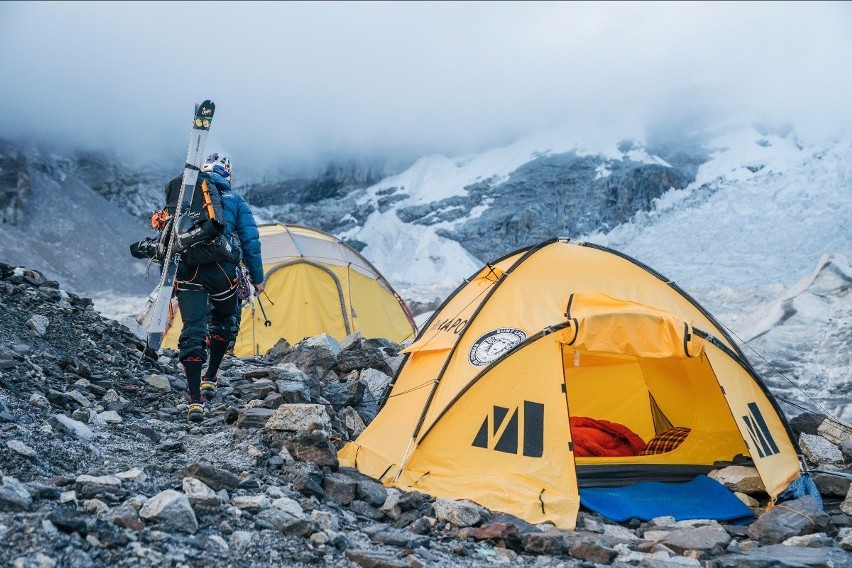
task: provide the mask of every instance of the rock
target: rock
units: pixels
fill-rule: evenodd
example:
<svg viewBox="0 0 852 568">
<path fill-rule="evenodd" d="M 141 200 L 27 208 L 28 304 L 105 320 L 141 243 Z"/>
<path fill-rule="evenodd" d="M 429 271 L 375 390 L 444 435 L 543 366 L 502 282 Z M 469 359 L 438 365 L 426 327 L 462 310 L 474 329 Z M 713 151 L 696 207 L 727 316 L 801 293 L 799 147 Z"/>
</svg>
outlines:
<svg viewBox="0 0 852 568">
<path fill-rule="evenodd" d="M 388 490 L 380 483 L 370 478 L 363 477 L 357 481 L 356 497 L 376 507 L 382 507 L 388 498 Z"/>
<path fill-rule="evenodd" d="M 266 423 L 266 429 L 288 431 L 311 430 L 317 425 L 326 432 L 332 432 L 331 421 L 324 405 L 314 404 L 287 404 L 277 408 L 272 416 Z"/>
<path fill-rule="evenodd" d="M 259 512 L 255 518 L 256 524 L 256 528 L 261 529 L 269 529 L 280 530 L 294 520 L 294 517 L 280 510 L 274 508 L 270 508 Z"/>
<path fill-rule="evenodd" d="M 12 566 L 14 568 L 55 568 L 58 562 L 52 557 L 39 552 L 38 552 L 33 555 L 16 559 Z"/>
<path fill-rule="evenodd" d="M 338 469 L 338 461 L 336 451 L 334 447 L 329 440 L 324 430 L 316 430 L 307 434 L 298 435 L 286 442 L 286 447 L 292 457 L 299 461 L 308 462 L 313 463 L 321 467 L 327 466 L 334 470 Z"/>
<path fill-rule="evenodd" d="M 272 409 L 260 407 L 255 407 L 253 408 L 246 408 L 239 412 L 236 424 L 238 428 L 264 428 L 268 420 L 273 416 L 274 412 Z"/>
<path fill-rule="evenodd" d="M 838 567 L 850 567 L 849 553 L 837 548 L 801 548 L 779 544 L 772 545 L 760 547 L 742 554 L 726 555 L 714 558 L 711 565 L 715 568 L 813 568 Z"/>
<path fill-rule="evenodd" d="M 86 518 L 74 508 L 66 507 L 57 507 L 48 515 L 48 520 L 60 530 L 64 532 L 77 532 L 81 534 L 85 534 L 89 531 Z"/>
<path fill-rule="evenodd" d="M 361 371 L 359 376 L 359 380 L 363 381 L 372 395 L 374 400 L 381 401 L 384 396 L 385 392 L 392 380 L 390 376 L 383 372 L 376 369 L 369 368 Z"/>
<path fill-rule="evenodd" d="M 203 482 L 193 477 L 184 477 L 182 481 L 182 489 L 194 510 L 197 512 L 208 512 L 218 510 L 222 504 L 222 499 L 208 486 Z"/>
<path fill-rule="evenodd" d="M 522 535 L 521 540 L 521 544 L 524 550 L 529 553 L 556 556 L 562 555 L 564 545 L 564 537 L 563 533 L 556 531 L 550 532 L 533 532 Z"/>
<path fill-rule="evenodd" d="M 322 530 L 327 531 L 335 531 L 339 530 L 339 521 L 336 515 L 328 511 L 313 510 L 311 513 L 310 519 Z"/>
<path fill-rule="evenodd" d="M 278 509 L 295 517 L 300 518 L 304 517 L 304 512 L 300 504 L 295 500 L 285 496 L 277 498 L 272 501 L 272 507 Z"/>
<path fill-rule="evenodd" d="M 227 542 L 219 535 L 211 535 L 207 537 L 205 542 L 211 545 L 215 548 L 225 552 L 229 551 L 229 546 Z"/>
<path fill-rule="evenodd" d="M 492 540 L 497 546 L 508 547 L 519 551 L 521 547 L 521 536 L 516 526 L 510 523 L 498 522 L 493 522 L 477 527 L 468 527 L 460 529 L 457 534 L 457 538 L 461 539 L 472 538 L 478 540 Z M 415 523 L 408 527 L 410 531 L 414 532 L 416 528 L 412 528 Z"/>
<path fill-rule="evenodd" d="M 16 479 L 7 475 L 2 477 L 2 483 L 0 483 L 0 511 L 26 511 L 30 509 L 32 505 L 32 500 L 29 491 Z"/>
<path fill-rule="evenodd" d="M 744 466 L 730 466 L 717 470 L 711 471 L 708 476 L 718 481 L 732 491 L 749 494 L 765 492 L 765 487 L 756 468 Z"/>
<path fill-rule="evenodd" d="M 433 505 L 435 511 L 435 515 L 438 520 L 447 522 L 459 527 L 463 527 L 472 526 L 482 521 L 484 517 L 480 506 L 470 501 L 459 501 L 442 498 L 437 498 Z"/>
<path fill-rule="evenodd" d="M 659 542 L 682 555 L 685 551 L 692 550 L 707 550 L 715 548 L 723 549 L 731 540 L 731 536 L 720 526 L 701 526 L 701 527 L 678 529 L 672 531 L 664 538 Z"/>
<path fill-rule="evenodd" d="M 95 433 L 85 424 L 61 414 L 51 416 L 49 423 L 56 430 L 82 440 L 90 440 L 95 437 Z"/>
<path fill-rule="evenodd" d="M 123 422 L 122 417 L 115 411 L 105 411 L 97 415 L 101 418 L 100 419 L 109 424 L 118 424 Z"/>
<path fill-rule="evenodd" d="M 388 491 L 388 496 L 384 503 L 380 508 L 386 515 L 395 520 L 399 517 L 402 512 L 402 510 L 399 504 L 402 494 L 399 489 L 389 488 Z"/>
<path fill-rule="evenodd" d="M 836 539 L 839 546 L 845 550 L 852 552 L 852 528 L 846 527 L 839 530 Z"/>
<path fill-rule="evenodd" d="M 305 383 L 301 382 L 280 380 L 276 382 L 276 387 L 282 398 L 283 404 L 290 404 L 309 403 L 311 399 L 309 388 Z"/>
<path fill-rule="evenodd" d="M 42 409 L 48 408 L 51 405 L 46 397 L 38 393 L 33 393 L 28 400 L 29 404 Z"/>
<path fill-rule="evenodd" d="M 91 419 L 92 414 L 89 409 L 83 408 L 78 408 L 72 412 L 72 419 L 79 422 L 83 424 L 89 424 Z"/>
<path fill-rule="evenodd" d="M 822 496 L 841 497 L 845 497 L 852 483 L 852 479 L 842 476 L 829 473 L 820 473 L 813 475 L 813 480 L 819 491 Z M 848 471 L 846 473 L 852 473 Z"/>
<path fill-rule="evenodd" d="M 346 549 L 345 555 L 351 562 L 363 568 L 410 568 L 407 562 L 400 559 L 394 554 L 381 551 L 354 549 Z"/>
<path fill-rule="evenodd" d="M 109 388 L 103 396 L 102 400 L 107 403 L 116 403 L 120 401 L 120 397 L 115 389 Z"/>
<path fill-rule="evenodd" d="M 338 413 L 338 418 L 341 420 L 351 440 L 360 435 L 366 428 L 366 426 L 360 415 L 352 407 L 348 406 Z"/>
<path fill-rule="evenodd" d="M 383 355 L 378 349 L 365 347 L 361 349 L 346 349 L 342 350 L 337 357 L 337 362 L 336 369 L 344 374 L 354 370 L 371 368 L 382 371 L 386 374 L 392 372 L 388 366 Z"/>
<path fill-rule="evenodd" d="M 44 337 L 47 333 L 50 320 L 43 315 L 35 314 L 25 323 L 34 333 L 40 337 Z"/>
<path fill-rule="evenodd" d="M 91 514 L 97 515 L 101 515 L 109 510 L 109 505 L 103 501 L 99 499 L 87 499 L 82 502 L 82 509 L 87 512 Z"/>
<path fill-rule="evenodd" d="M 121 505 L 112 509 L 105 514 L 105 519 L 119 527 L 129 529 L 138 532 L 142 531 L 145 527 L 144 523 L 140 520 L 137 509 L 130 502 L 126 502 Z"/>
<path fill-rule="evenodd" d="M 839 445 L 842 454 L 846 463 L 852 463 L 852 442 L 845 442 Z"/>
<path fill-rule="evenodd" d="M 384 513 L 376 508 L 363 501 L 355 499 L 349 505 L 350 510 L 360 516 L 376 521 L 380 521 L 384 519 Z"/>
<path fill-rule="evenodd" d="M 123 497 L 127 494 L 122 488 L 122 480 L 115 475 L 97 476 L 81 475 L 76 478 L 75 483 L 75 491 L 78 499 L 89 499 L 98 497 L 113 501 Z"/>
<path fill-rule="evenodd" d="M 254 533 L 240 530 L 232 532 L 229 542 L 231 548 L 239 550 L 249 547 L 254 536 Z"/>
<path fill-rule="evenodd" d="M 330 473 L 323 478 L 323 488 L 330 497 L 334 499 L 339 503 L 343 505 L 347 505 L 353 501 L 356 497 L 357 482 L 350 477 L 341 473 Z"/>
<path fill-rule="evenodd" d="M 820 425 L 817 430 L 818 434 L 838 446 L 844 443 L 852 443 L 852 427 L 843 424 L 832 418 L 828 417 Z"/>
<path fill-rule="evenodd" d="M 411 532 L 394 529 L 387 529 L 382 525 L 376 525 L 376 527 L 382 527 L 377 530 L 370 529 L 369 531 L 365 531 L 373 542 L 381 544 L 385 544 L 398 547 L 408 547 L 415 538 Z"/>
<path fill-rule="evenodd" d="M 11 450 L 22 456 L 27 457 L 33 457 L 36 455 L 36 451 L 19 440 L 10 440 L 6 442 L 6 446 Z"/>
<path fill-rule="evenodd" d="M 834 540 L 826 535 L 826 533 L 817 533 L 813 534 L 791 537 L 785 540 L 782 544 L 789 546 L 793 546 L 811 548 L 821 548 L 834 546 Z"/>
<path fill-rule="evenodd" d="M 275 382 L 277 390 L 283 397 L 285 402 L 290 404 L 301 403 L 308 403 L 311 399 L 311 386 L 315 381 L 292 363 L 283 363 L 269 369 L 270 377 Z"/>
<path fill-rule="evenodd" d="M 209 464 L 201 462 L 196 462 L 186 467 L 186 475 L 200 480 L 210 487 L 215 491 L 225 489 L 232 490 L 237 488 L 242 480 L 241 478 L 225 470 L 216 468 Z"/>
<path fill-rule="evenodd" d="M 364 348 L 364 339 L 362 333 L 357 331 L 346 336 L 339 344 L 341 351 L 354 350 L 359 350 Z"/>
<path fill-rule="evenodd" d="M 58 500 L 60 496 L 60 491 L 55 485 L 49 484 L 44 484 L 36 481 L 32 481 L 25 484 L 25 488 L 29 493 L 32 499 L 37 500 Z"/>
<path fill-rule="evenodd" d="M 747 532 L 749 537 L 763 544 L 778 544 L 791 537 L 826 531 L 830 525 L 830 519 L 811 495 L 802 498 L 780 503 L 760 515 L 756 521 L 750 525 Z"/>
<path fill-rule="evenodd" d="M 828 440 L 821 436 L 808 434 L 802 434 L 799 438 L 799 445 L 804 456 L 813 464 L 824 464 L 843 465 L 843 456 L 839 448 Z"/>
<path fill-rule="evenodd" d="M 437 522 L 435 518 L 422 517 L 412 522 L 407 528 L 411 533 L 422 535 L 428 535 Z"/>
<path fill-rule="evenodd" d="M 245 510 L 256 513 L 262 510 L 270 508 L 272 506 L 270 500 L 264 495 L 242 495 L 238 496 L 233 496 L 231 499 L 230 504 L 238 509 Z"/>
<path fill-rule="evenodd" d="M 416 491 L 410 491 L 400 495 L 397 504 L 402 511 L 407 511 L 421 509 L 426 502 L 426 498 L 423 494 Z"/>
<path fill-rule="evenodd" d="M 91 401 L 82 393 L 76 390 L 71 390 L 63 393 L 67 399 L 73 401 L 83 408 L 90 408 L 92 405 Z"/>
<path fill-rule="evenodd" d="M 323 499 L 327 498 L 327 496 L 322 488 L 319 484 L 321 480 L 317 481 L 310 473 L 296 473 L 293 478 L 292 483 L 292 489 L 306 496 L 314 496 Z"/>
<path fill-rule="evenodd" d="M 577 558 L 598 564 L 604 564 L 609 565 L 619 553 L 611 547 L 606 545 L 591 538 L 583 538 L 571 541 L 568 546 L 568 553 L 572 558 Z"/>
<path fill-rule="evenodd" d="M 145 383 L 152 388 L 157 391 L 164 392 L 170 392 L 172 389 L 169 381 L 167 377 L 163 375 L 156 374 L 152 374 L 145 377 Z"/>
<path fill-rule="evenodd" d="M 760 502 L 752 497 L 743 493 L 735 492 L 734 491 L 734 495 L 742 502 L 747 506 L 751 508 L 756 508 L 760 506 Z"/>
<path fill-rule="evenodd" d="M 398 372 L 401 365 L 405 358 L 405 354 L 398 354 L 400 355 L 393 356 L 386 359 L 386 362 L 391 372 L 389 373 L 392 377 Z"/>
<path fill-rule="evenodd" d="M 343 383 L 333 382 L 325 386 L 322 391 L 322 396 L 333 406 L 335 410 L 340 410 L 345 407 L 359 404 L 363 399 L 366 386 L 362 381 L 358 380 L 356 375 L 356 379 Z"/>
<path fill-rule="evenodd" d="M 322 369 L 321 376 L 336 365 L 340 347 L 337 341 L 326 334 L 323 334 L 306 339 L 299 343 L 290 351 L 278 359 L 282 363 L 292 363 L 305 372 L 310 372 L 318 368 Z"/>
<path fill-rule="evenodd" d="M 136 467 L 130 469 L 116 474 L 116 477 L 124 481 L 128 481 L 138 483 L 142 483 L 148 478 L 143 469 Z"/>
<path fill-rule="evenodd" d="M 843 513 L 847 515 L 852 516 L 852 485 L 848 490 L 844 500 L 840 505 L 840 509 Z"/>
<path fill-rule="evenodd" d="M 299 536 L 303 537 L 314 531 L 310 522 L 303 518 L 296 517 L 278 509 L 270 508 L 260 512 L 257 516 L 258 521 L 266 522 L 288 536 Z"/>
<path fill-rule="evenodd" d="M 129 425 L 129 429 L 140 434 L 155 443 L 159 443 L 162 438 L 161 433 L 150 427 L 144 425 L 134 424 Z"/>
<path fill-rule="evenodd" d="M 628 528 L 619 525 L 603 524 L 603 534 L 608 536 L 613 537 L 627 541 L 635 541 L 640 540 L 633 531 Z"/>
<path fill-rule="evenodd" d="M 166 490 L 159 493 L 147 501 L 140 510 L 139 514 L 143 519 L 157 522 L 163 530 L 174 530 L 194 534 L 198 529 L 198 523 L 193 510 L 185 494 L 172 490 Z"/>
</svg>

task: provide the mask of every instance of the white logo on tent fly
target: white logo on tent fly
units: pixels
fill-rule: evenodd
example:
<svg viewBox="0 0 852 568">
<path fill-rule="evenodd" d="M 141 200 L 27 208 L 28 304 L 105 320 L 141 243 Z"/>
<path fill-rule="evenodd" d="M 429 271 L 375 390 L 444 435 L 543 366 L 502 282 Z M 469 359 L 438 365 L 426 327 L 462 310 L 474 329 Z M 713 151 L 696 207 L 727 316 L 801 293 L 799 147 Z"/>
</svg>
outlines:
<svg viewBox="0 0 852 568">
<path fill-rule="evenodd" d="M 469 353 L 469 361 L 472 365 L 481 366 L 487 365 L 498 359 L 502 355 L 521 343 L 527 338 L 527 334 L 522 330 L 515 328 L 499 328 L 486 333 L 476 340 L 472 346 Z"/>
</svg>

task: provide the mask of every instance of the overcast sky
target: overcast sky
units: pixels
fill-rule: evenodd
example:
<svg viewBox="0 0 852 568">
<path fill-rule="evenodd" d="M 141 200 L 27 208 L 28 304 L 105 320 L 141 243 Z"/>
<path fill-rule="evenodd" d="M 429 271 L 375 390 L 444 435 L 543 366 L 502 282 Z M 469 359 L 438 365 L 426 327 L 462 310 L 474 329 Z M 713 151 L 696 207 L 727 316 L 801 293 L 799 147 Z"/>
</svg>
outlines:
<svg viewBox="0 0 852 568">
<path fill-rule="evenodd" d="M 570 123 L 584 131 L 606 131 L 633 136 L 650 122 L 672 122 L 687 130 L 705 113 L 747 112 L 792 122 L 801 135 L 823 135 L 852 122 L 852 2 L 738 3 L 486 3 L 249 3 L 0 2 L 0 136 L 48 136 L 78 144 L 134 152 L 141 157 L 184 153 L 193 104 L 208 97 L 218 104 L 211 145 L 247 165 L 280 164 L 335 154 L 370 155 L 387 152 L 409 155 L 430 152 L 456 154 L 500 144 L 532 131 Z"/>
</svg>

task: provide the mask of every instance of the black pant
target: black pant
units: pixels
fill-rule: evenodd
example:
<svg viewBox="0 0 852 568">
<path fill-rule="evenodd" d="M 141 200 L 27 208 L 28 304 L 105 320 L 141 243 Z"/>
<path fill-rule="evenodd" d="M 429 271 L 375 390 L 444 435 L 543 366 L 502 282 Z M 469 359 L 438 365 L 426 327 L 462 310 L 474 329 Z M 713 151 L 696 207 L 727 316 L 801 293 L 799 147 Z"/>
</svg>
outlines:
<svg viewBox="0 0 852 568">
<path fill-rule="evenodd" d="M 183 325 L 178 342 L 179 360 L 183 361 L 190 357 L 200 357 L 202 362 L 207 360 L 207 351 L 205 345 L 206 334 L 218 334 L 228 341 L 232 341 L 237 333 L 236 320 L 237 299 L 236 294 L 236 264 L 223 262 L 207 264 L 191 267 L 180 264 L 177 273 L 177 298 Z"/>
</svg>

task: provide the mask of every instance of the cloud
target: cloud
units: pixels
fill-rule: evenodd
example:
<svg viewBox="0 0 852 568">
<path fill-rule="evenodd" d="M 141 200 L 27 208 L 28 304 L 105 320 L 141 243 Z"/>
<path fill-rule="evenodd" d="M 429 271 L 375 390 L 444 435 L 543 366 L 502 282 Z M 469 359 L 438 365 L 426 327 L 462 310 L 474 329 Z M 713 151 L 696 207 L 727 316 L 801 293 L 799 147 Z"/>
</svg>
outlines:
<svg viewBox="0 0 852 568">
<path fill-rule="evenodd" d="M 658 119 L 714 111 L 756 113 L 792 122 L 799 130 L 819 134 L 852 122 L 852 79 L 845 69 L 852 58 L 852 5 L 845 3 L 228 3 L 56 3 L 0 2 L 0 134 L 46 136 L 77 145 L 110 148 L 142 157 L 182 155 L 192 104 L 207 97 L 218 103 L 210 144 L 253 166 L 292 164 L 330 156 L 414 155 L 430 152 L 459 153 L 499 144 L 530 131 L 567 124 L 629 134 Z"/>
</svg>

